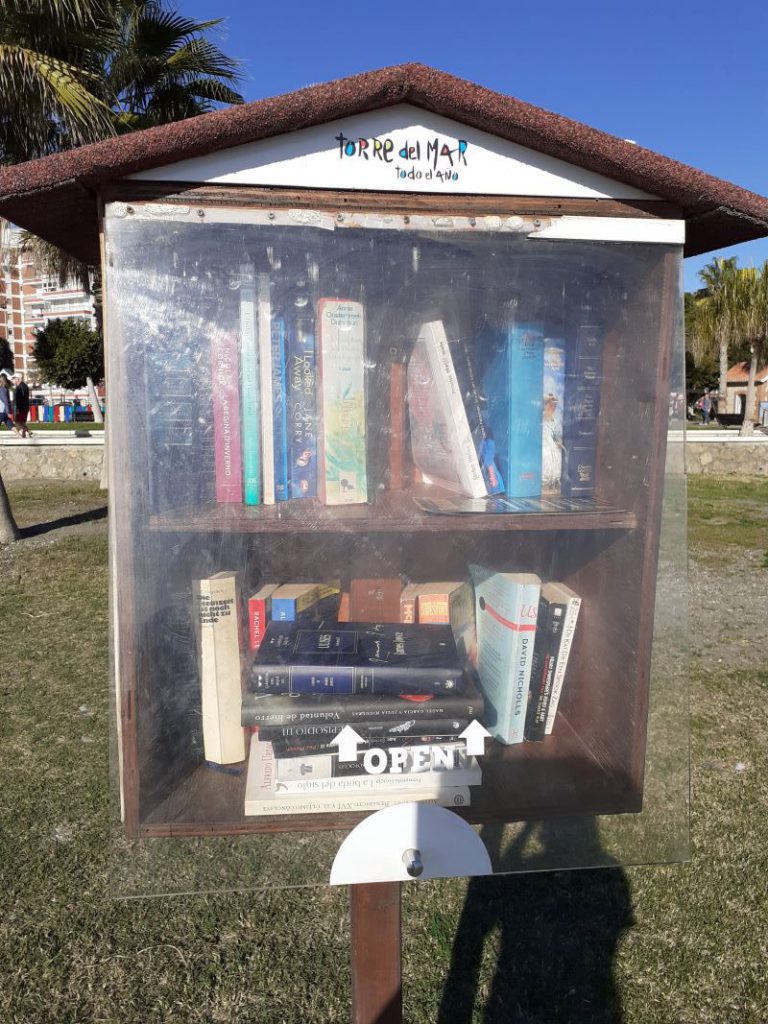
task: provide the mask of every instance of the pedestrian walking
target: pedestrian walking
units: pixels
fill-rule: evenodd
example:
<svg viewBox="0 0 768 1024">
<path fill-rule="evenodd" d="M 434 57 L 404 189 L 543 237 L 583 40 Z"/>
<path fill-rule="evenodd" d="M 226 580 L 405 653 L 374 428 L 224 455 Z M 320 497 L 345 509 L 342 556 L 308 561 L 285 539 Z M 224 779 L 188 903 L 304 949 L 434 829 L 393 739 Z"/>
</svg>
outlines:
<svg viewBox="0 0 768 1024">
<path fill-rule="evenodd" d="M 26 426 L 29 413 L 30 403 L 30 398 L 28 385 L 25 382 L 21 373 L 15 373 L 13 377 L 14 390 L 13 397 L 13 410 L 14 430 L 23 438 L 32 436 Z"/>
<path fill-rule="evenodd" d="M 8 386 L 8 377 L 3 372 L 0 376 L 0 426 L 4 427 L 9 430 L 13 430 L 13 422 L 11 416 L 11 401 L 10 392 Z"/>
</svg>

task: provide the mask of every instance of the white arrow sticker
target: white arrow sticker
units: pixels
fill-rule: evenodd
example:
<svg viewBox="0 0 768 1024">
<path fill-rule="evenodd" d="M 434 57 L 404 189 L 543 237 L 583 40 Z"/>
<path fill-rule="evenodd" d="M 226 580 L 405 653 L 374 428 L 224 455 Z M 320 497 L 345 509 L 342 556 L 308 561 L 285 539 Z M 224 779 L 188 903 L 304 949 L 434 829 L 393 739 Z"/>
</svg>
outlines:
<svg viewBox="0 0 768 1024">
<path fill-rule="evenodd" d="M 492 735 L 474 718 L 459 736 L 460 739 L 465 739 L 466 743 L 466 750 L 468 755 L 484 755 L 484 750 L 485 738 Z"/>
<path fill-rule="evenodd" d="M 338 747 L 338 760 L 344 762 L 357 760 L 357 745 L 365 741 L 350 725 L 346 725 L 330 742 L 330 745 L 334 745 Z"/>
</svg>

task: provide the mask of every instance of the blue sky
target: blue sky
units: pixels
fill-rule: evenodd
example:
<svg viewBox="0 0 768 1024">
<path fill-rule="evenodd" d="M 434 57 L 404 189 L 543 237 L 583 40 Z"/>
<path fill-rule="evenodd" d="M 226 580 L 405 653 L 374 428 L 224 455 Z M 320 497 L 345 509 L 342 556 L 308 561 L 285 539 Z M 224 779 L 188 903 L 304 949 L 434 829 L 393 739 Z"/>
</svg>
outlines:
<svg viewBox="0 0 768 1024">
<path fill-rule="evenodd" d="M 646 4 L 563 0 L 473 0 L 469 4 L 448 0 L 387 0 L 383 2 L 324 0 L 317 2 L 249 3 L 236 0 L 177 0 L 183 13 L 202 19 L 225 17 L 217 39 L 224 51 L 244 62 L 243 94 L 249 101 L 390 64 L 417 60 L 628 139 L 762 194 L 768 193 L 768 79 L 765 41 L 768 36 L 768 4 L 752 0 L 729 3 L 649 0 Z M 768 240 L 722 250 L 738 257 L 741 265 L 759 264 L 768 257 Z M 685 288 L 698 288 L 697 269 L 716 254 L 686 260 Z"/>
</svg>

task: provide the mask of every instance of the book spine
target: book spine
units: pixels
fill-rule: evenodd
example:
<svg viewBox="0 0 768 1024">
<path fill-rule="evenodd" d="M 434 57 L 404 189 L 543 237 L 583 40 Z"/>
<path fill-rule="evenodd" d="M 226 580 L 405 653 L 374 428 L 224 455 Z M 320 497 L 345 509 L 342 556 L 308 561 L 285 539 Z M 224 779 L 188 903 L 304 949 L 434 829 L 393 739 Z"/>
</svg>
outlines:
<svg viewBox="0 0 768 1024">
<path fill-rule="evenodd" d="M 241 691 L 240 636 L 236 579 L 233 575 L 223 579 L 204 579 L 196 582 L 195 595 L 200 671 L 201 707 L 204 755 L 207 760 L 221 765 L 241 762 L 246 754 L 244 730 L 241 725 Z"/>
<path fill-rule="evenodd" d="M 401 360 L 390 363 L 390 403 L 389 464 L 389 487 L 393 490 L 402 490 L 404 485 L 404 459 L 406 430 L 405 425 L 406 381 L 406 366 Z"/>
<path fill-rule="evenodd" d="M 540 601 L 538 623 L 532 666 L 525 734 L 526 740 L 537 741 L 544 740 L 547 710 L 551 694 L 565 616 L 567 608 L 564 603 L 547 601 L 543 596 Z"/>
<path fill-rule="evenodd" d="M 273 596 L 271 607 L 271 620 L 277 622 L 290 622 L 299 621 L 305 613 L 311 611 L 318 601 L 318 589 L 314 587 L 296 597 L 289 597 Z"/>
<path fill-rule="evenodd" d="M 564 495 L 570 497 L 592 497 L 595 492 L 595 478 L 597 433 L 600 403 L 600 386 L 602 367 L 602 338 L 599 328 L 594 325 L 580 325 L 577 331 L 576 342 L 568 354 L 566 368 L 563 438 L 564 453 L 561 490 Z"/>
<path fill-rule="evenodd" d="M 301 758 L 294 757 L 286 758 L 278 756 L 276 745 L 272 742 L 272 749 L 275 756 L 275 774 L 278 782 L 314 781 L 355 776 L 377 776 L 389 774 L 402 778 L 412 774 L 443 777 L 448 771 L 452 774 L 458 770 L 471 769 L 474 778 L 480 773 L 476 760 L 468 755 L 463 741 L 451 740 L 441 744 L 427 742 L 403 743 L 382 755 L 383 748 L 376 744 L 365 750 L 358 749 L 356 758 L 352 760 L 341 760 L 338 751 L 332 748 L 327 752 L 307 755 Z"/>
<path fill-rule="evenodd" d="M 330 754 L 336 752 L 337 746 L 331 746 L 329 740 L 295 739 L 289 739 L 265 736 L 264 738 L 272 743 L 277 757 L 284 758 L 292 758 L 318 754 Z M 385 735 L 373 739 L 369 739 L 359 746 L 362 750 L 374 748 L 386 748 L 403 745 L 404 737 L 395 735 Z M 452 742 L 456 740 L 458 733 L 429 733 L 422 737 L 417 737 L 413 734 L 409 734 L 410 742 L 416 741 L 433 744 Z"/>
<path fill-rule="evenodd" d="M 270 285 L 268 275 L 260 273 L 257 277 L 256 288 L 259 372 L 261 439 L 262 485 L 262 499 L 264 504 L 270 505 L 275 503 L 273 412 L 272 393 L 273 384 Z"/>
<path fill-rule="evenodd" d="M 581 604 L 581 597 L 572 597 L 568 602 L 560 643 L 557 660 L 547 712 L 545 734 L 551 734 L 561 696 L 570 654 Z"/>
<path fill-rule="evenodd" d="M 432 719 L 405 719 L 401 721 L 386 719 L 366 719 L 349 721 L 345 718 L 332 722 L 304 722 L 297 724 L 258 724 L 259 735 L 260 739 L 273 742 L 288 741 L 299 743 L 327 744 L 336 737 L 346 724 L 350 724 L 365 742 L 376 744 L 389 740 L 393 742 L 408 742 L 409 737 L 416 736 L 458 735 L 469 723 L 469 718 L 444 717 Z M 251 716 L 245 704 L 242 711 L 242 724 L 247 727 L 257 724 L 249 720 Z"/>
<path fill-rule="evenodd" d="M 316 356 L 314 326 L 310 318 L 297 318 L 291 322 L 288 341 L 288 368 L 287 377 L 289 456 L 289 490 L 291 498 L 304 498 L 315 497 L 317 493 L 317 425 Z"/>
<path fill-rule="evenodd" d="M 563 341 L 547 338 L 544 342 L 543 396 L 542 427 L 542 491 L 547 494 L 560 494 L 561 490 L 563 450 L 563 420 L 565 393 L 565 347 Z"/>
<path fill-rule="evenodd" d="M 450 594 L 419 594 L 417 600 L 417 616 L 419 624 L 450 624 Z"/>
<path fill-rule="evenodd" d="M 280 778 L 280 761 L 276 762 L 276 774 L 281 792 L 288 794 L 358 793 L 409 790 L 417 791 L 423 789 L 433 793 L 447 787 L 472 786 L 481 785 L 482 775 L 480 767 L 474 758 L 468 758 L 462 767 L 410 772 L 390 772 L 354 774 L 346 773 L 334 776 L 296 778 L 291 771 L 288 778 Z M 325 762 L 333 759 L 325 755 L 314 755 L 321 761 Z M 290 758 L 282 767 L 288 767 L 291 763 Z"/>
<path fill-rule="evenodd" d="M 249 649 L 253 651 L 258 650 L 264 636 L 270 617 L 271 598 L 249 598 L 248 603 L 248 615 Z"/>
<path fill-rule="evenodd" d="M 362 303 L 340 299 L 324 298 L 318 301 L 318 323 L 319 417 L 321 436 L 318 451 L 319 463 L 318 490 L 322 501 L 328 505 L 356 504 L 367 502 L 367 473 L 364 359 L 365 343 L 364 312 Z"/>
<path fill-rule="evenodd" d="M 234 332 L 218 331 L 211 345 L 212 356 L 213 419 L 214 427 L 216 501 L 222 503 L 240 503 L 242 499 L 242 474 L 239 397 L 238 388 L 239 377 L 237 336 Z"/>
<path fill-rule="evenodd" d="M 275 317 L 272 322 L 271 332 L 272 384 L 272 409 L 274 468 L 274 494 L 277 501 L 287 500 L 289 496 L 288 485 L 288 438 L 286 376 L 286 351 L 285 322 L 282 317 Z"/>
<path fill-rule="evenodd" d="M 247 264 L 240 267 L 240 347 L 242 447 L 244 499 L 246 505 L 258 505 L 261 500 L 261 477 L 260 454 L 261 449 L 260 424 L 259 375 L 256 319 L 256 295 L 253 268 Z"/>
<path fill-rule="evenodd" d="M 496 460 L 496 448 L 494 440 L 490 437 L 487 422 L 487 404 L 481 392 L 476 371 L 475 361 L 471 344 L 467 339 L 461 338 L 455 346 L 457 356 L 456 371 L 463 397 L 466 414 L 487 493 L 491 495 L 504 492 L 504 485 L 499 467 Z"/>
<path fill-rule="evenodd" d="M 416 610 L 417 596 L 414 590 L 409 587 L 404 590 L 401 594 L 400 601 L 400 622 L 404 624 L 412 624 L 416 622 Z"/>
<path fill-rule="evenodd" d="M 535 497 L 541 493 L 542 479 L 542 403 L 543 381 L 543 328 L 537 324 L 520 324 L 510 328 L 507 335 L 508 355 L 508 371 L 509 431 L 508 442 L 506 492 L 509 497 Z"/>
<path fill-rule="evenodd" d="M 523 589 L 523 600 L 521 609 L 520 630 L 515 666 L 515 680 L 516 712 L 514 722 L 514 742 L 521 742 L 524 738 L 527 707 L 537 623 L 540 595 L 540 585 L 526 584 Z"/>
<path fill-rule="evenodd" d="M 451 417 L 455 444 L 454 453 L 462 484 L 468 494 L 473 497 L 486 497 L 487 491 L 469 424 L 448 341 L 443 324 L 438 321 L 427 325 L 426 335 L 427 347 L 432 373 L 433 385 L 442 396 L 443 406 Z"/>
<path fill-rule="evenodd" d="M 384 666 L 369 667 L 365 666 L 270 665 L 254 664 L 248 685 L 251 692 L 267 694 L 382 694 L 459 692 L 463 686 L 463 672 L 459 669 L 407 668 Z"/>
<path fill-rule="evenodd" d="M 254 798 L 246 797 L 244 812 L 246 816 L 275 816 L 317 814 L 366 813 L 383 809 L 398 803 L 418 802 L 447 807 L 468 807 L 471 802 L 471 790 L 467 787 L 446 787 L 433 794 L 422 791 L 400 791 L 387 794 L 371 794 L 361 795 L 352 793 L 319 799 L 317 794 L 309 794 L 285 796 L 272 796 L 270 792 Z"/>
<path fill-rule="evenodd" d="M 343 698 L 316 696 L 309 702 L 300 701 L 293 697 L 246 694 L 243 699 L 243 714 L 249 716 L 243 724 L 281 726 L 326 725 L 341 728 L 346 722 L 355 725 L 369 721 L 389 723 L 391 728 L 398 723 L 414 720 L 465 719 L 482 718 L 484 706 L 482 697 L 475 693 L 462 694 L 428 695 L 412 699 L 398 696 L 381 696 L 372 701 L 370 697 L 350 695 Z"/>
</svg>

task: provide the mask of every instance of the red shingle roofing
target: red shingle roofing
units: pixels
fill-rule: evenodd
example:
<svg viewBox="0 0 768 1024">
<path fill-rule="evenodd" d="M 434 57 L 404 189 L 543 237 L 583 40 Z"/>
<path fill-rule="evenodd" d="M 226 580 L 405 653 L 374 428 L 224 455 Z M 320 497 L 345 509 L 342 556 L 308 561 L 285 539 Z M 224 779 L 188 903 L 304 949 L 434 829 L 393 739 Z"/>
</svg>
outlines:
<svg viewBox="0 0 768 1024">
<path fill-rule="evenodd" d="M 75 255 L 92 262 L 97 259 L 97 197 L 99 186 L 135 173 L 333 120 L 406 102 L 637 187 L 682 207 L 687 223 L 686 256 L 768 235 L 768 199 L 585 125 L 420 64 L 407 64 L 378 70 L 86 146 L 0 171 L 0 215 L 37 233 Z"/>
<path fill-rule="evenodd" d="M 749 362 L 742 362 L 729 368 L 726 375 L 726 383 L 748 384 Z M 765 382 L 768 377 L 768 365 L 758 369 L 756 373 L 755 379 L 757 383 Z"/>
</svg>

